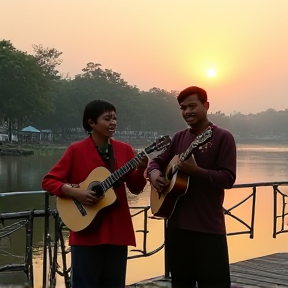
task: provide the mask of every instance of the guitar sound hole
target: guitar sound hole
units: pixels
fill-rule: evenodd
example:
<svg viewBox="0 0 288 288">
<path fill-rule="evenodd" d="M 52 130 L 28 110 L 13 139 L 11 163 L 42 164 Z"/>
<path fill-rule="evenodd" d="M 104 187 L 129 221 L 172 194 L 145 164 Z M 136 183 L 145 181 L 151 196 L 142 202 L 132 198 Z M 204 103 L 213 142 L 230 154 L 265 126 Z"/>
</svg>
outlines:
<svg viewBox="0 0 288 288">
<path fill-rule="evenodd" d="M 97 185 L 91 185 L 91 187 L 89 187 L 91 191 L 95 192 L 97 198 L 98 197 L 102 197 L 104 195 L 104 191 L 103 190 L 99 184 L 95 184 Z"/>
</svg>

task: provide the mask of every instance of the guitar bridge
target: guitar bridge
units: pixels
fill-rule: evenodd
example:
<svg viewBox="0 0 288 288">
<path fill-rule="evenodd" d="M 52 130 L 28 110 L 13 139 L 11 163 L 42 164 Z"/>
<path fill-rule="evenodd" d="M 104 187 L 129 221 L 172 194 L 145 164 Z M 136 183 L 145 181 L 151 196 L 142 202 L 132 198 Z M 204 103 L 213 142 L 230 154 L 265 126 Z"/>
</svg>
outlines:
<svg viewBox="0 0 288 288">
<path fill-rule="evenodd" d="M 75 204 L 82 216 L 88 215 L 87 214 L 87 212 L 83 206 L 78 200 L 74 199 L 73 200 Z"/>
</svg>

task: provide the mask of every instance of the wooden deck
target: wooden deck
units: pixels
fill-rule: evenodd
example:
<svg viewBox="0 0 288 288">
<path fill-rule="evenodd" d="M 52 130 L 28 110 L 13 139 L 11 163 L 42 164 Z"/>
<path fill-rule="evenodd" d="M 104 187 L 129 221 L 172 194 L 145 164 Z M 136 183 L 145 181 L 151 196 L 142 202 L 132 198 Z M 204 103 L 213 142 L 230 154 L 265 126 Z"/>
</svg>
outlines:
<svg viewBox="0 0 288 288">
<path fill-rule="evenodd" d="M 275 287 L 288 287 L 288 253 L 277 253 L 275 254 L 269 255 L 248 260 L 235 263 L 230 265 L 232 282 L 237 284 L 248 285 L 258 287 L 268 288 Z"/>
<path fill-rule="evenodd" d="M 269 288 L 288 288 L 288 253 L 278 253 L 274 254 L 247 260 L 238 262 L 230 265 L 231 273 L 232 287 L 238 288 L 245 287 L 250 288 L 254 287 Z M 162 277 L 158 277 L 156 278 L 150 279 L 133 284 L 127 287 L 133 288 L 160 287 L 170 288 L 171 284 L 169 280 Z"/>
</svg>

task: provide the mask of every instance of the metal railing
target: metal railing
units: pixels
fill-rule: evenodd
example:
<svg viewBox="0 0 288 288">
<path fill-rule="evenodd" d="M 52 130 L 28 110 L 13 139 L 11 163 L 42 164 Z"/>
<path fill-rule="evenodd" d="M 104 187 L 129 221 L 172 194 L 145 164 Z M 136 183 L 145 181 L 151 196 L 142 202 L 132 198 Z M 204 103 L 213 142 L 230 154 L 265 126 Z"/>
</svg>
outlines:
<svg viewBox="0 0 288 288">
<path fill-rule="evenodd" d="M 0 229 L 0 244 L 2 239 L 9 237 L 18 230 L 25 228 L 26 238 L 24 263 L 20 264 L 11 264 L 0 267 L 0 272 L 15 271 L 22 271 L 27 275 L 27 280 L 31 287 L 34 287 L 33 262 L 33 256 L 34 250 L 33 244 L 34 218 L 40 217 L 44 218 L 43 249 L 43 274 L 42 287 L 46 288 L 47 286 L 51 288 L 56 287 L 56 275 L 60 275 L 64 278 L 64 282 L 67 288 L 69 287 L 70 275 L 70 267 L 68 267 L 66 256 L 70 251 L 69 247 L 65 247 L 65 235 L 68 231 L 59 217 L 57 211 L 49 206 L 49 193 L 42 191 L 27 191 L 23 192 L 14 192 L 0 193 L 0 202 L 2 197 L 8 197 L 20 195 L 43 195 L 44 199 L 44 210 L 34 210 L 15 212 L 4 212 L 0 213 L 0 222 L 3 226 Z M 243 225 L 244 230 L 228 233 L 227 236 L 231 236 L 244 234 L 248 234 L 252 240 L 254 236 L 254 226 L 257 187 L 272 187 L 273 195 L 273 237 L 276 238 L 279 234 L 288 232 L 285 228 L 285 218 L 288 214 L 286 211 L 287 195 L 280 191 L 279 186 L 288 186 L 288 182 L 266 182 L 262 183 L 236 184 L 232 189 L 251 188 L 251 193 L 237 204 L 232 207 L 227 209 L 223 208 L 224 213 L 227 217 L 231 217 Z M 150 256 L 165 248 L 166 224 L 164 220 L 154 217 L 148 217 L 149 206 L 138 206 L 140 207 L 130 206 L 131 217 L 136 217 L 143 214 L 143 228 L 134 232 L 143 234 L 143 240 L 141 248 L 130 251 L 137 254 L 128 256 L 128 259 L 132 259 Z M 152 251 L 148 251 L 147 247 L 148 221 L 149 218 L 163 221 L 164 233 L 164 239 L 162 244 Z M 251 198 L 251 214 L 249 224 L 244 221 L 234 213 L 234 209 L 247 202 Z M 164 264 L 165 276 L 169 278 L 169 267 L 165 257 L 166 252 L 164 249 Z M 58 257 L 60 253 L 62 260 L 62 271 L 58 263 Z M 280 202 L 281 213 L 277 215 L 278 203 L 278 199 Z M 7 226 L 4 224 L 8 220 L 14 220 L 15 222 Z M 279 219 L 280 221 L 281 230 L 277 230 L 277 225 Z M 49 225 L 53 222 L 53 233 L 51 234 L 52 229 Z"/>
</svg>

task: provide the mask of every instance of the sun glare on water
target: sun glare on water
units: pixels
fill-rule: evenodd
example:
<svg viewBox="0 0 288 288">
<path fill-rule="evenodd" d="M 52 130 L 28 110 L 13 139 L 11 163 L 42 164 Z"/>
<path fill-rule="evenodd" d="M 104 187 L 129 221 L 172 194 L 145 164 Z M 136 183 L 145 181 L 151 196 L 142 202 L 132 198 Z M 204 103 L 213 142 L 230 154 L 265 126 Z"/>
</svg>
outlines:
<svg viewBox="0 0 288 288">
<path fill-rule="evenodd" d="M 216 76 L 216 71 L 213 69 L 208 69 L 207 72 L 208 77 L 212 78 Z"/>
</svg>

